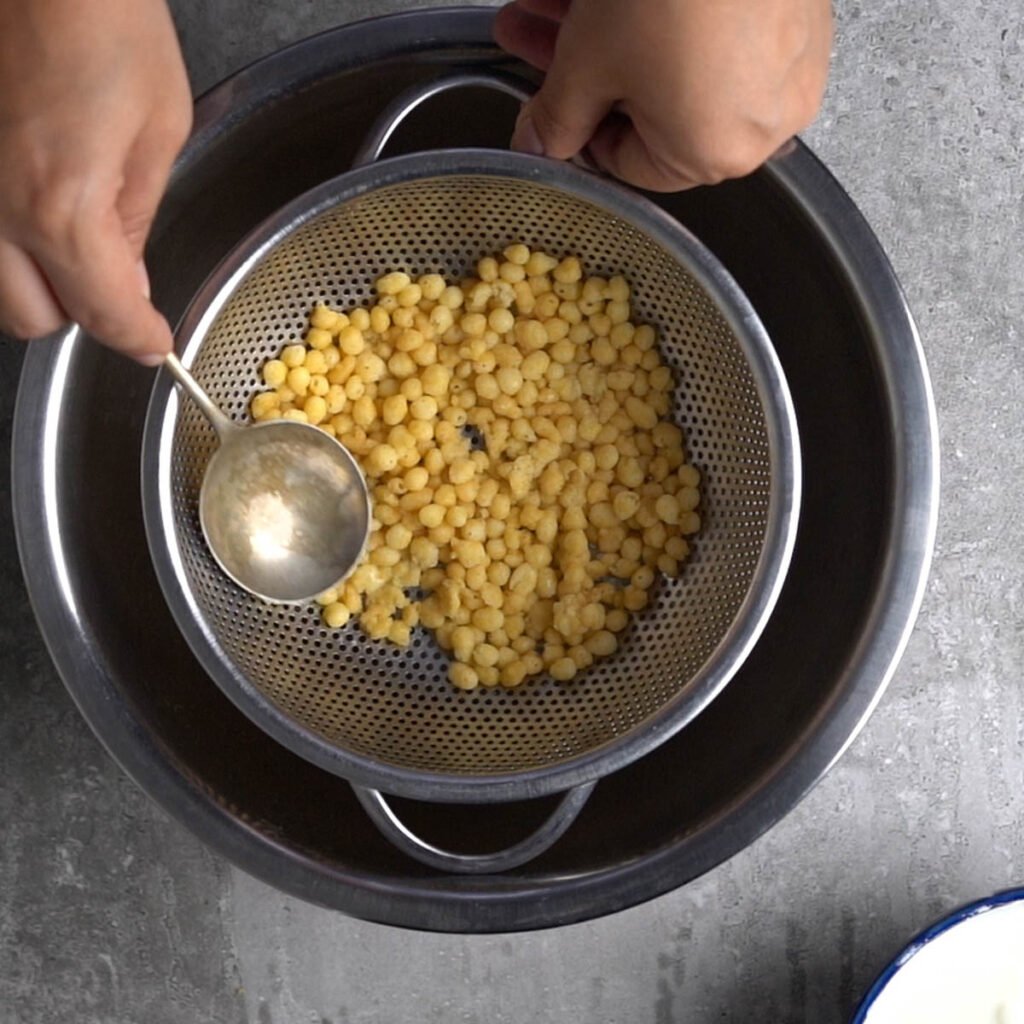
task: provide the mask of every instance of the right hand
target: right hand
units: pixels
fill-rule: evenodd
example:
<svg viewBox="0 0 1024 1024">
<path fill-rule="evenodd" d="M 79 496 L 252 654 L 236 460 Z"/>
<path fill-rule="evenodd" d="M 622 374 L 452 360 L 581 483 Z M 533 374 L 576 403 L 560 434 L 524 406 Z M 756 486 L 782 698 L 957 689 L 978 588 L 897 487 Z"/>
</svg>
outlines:
<svg viewBox="0 0 1024 1024">
<path fill-rule="evenodd" d="M 173 24 L 164 0 L 0 0 L 0 329 L 20 339 L 47 335 L 71 320 L 104 343 L 147 364 L 157 364 L 172 346 L 171 328 L 150 302 L 142 251 L 174 159 L 190 132 L 192 112 L 191 92 Z"/>
</svg>

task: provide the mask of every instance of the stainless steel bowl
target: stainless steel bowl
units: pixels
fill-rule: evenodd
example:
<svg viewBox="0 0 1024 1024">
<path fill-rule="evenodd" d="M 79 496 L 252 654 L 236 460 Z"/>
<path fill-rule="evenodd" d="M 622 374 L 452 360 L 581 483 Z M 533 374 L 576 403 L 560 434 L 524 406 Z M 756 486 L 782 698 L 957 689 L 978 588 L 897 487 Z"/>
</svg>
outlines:
<svg viewBox="0 0 1024 1024">
<path fill-rule="evenodd" d="M 52 346 L 33 346 L 26 357 L 16 417 L 13 457 L 18 542 L 39 624 L 69 691 L 110 752 L 150 795 L 214 848 L 265 881 L 303 898 L 381 922 L 436 931 L 509 931 L 556 925 L 610 913 L 677 887 L 737 852 L 794 806 L 851 742 L 881 694 L 903 649 L 918 608 L 933 543 L 937 502 L 937 441 L 931 394 L 918 337 L 895 277 L 870 229 L 838 184 L 803 146 L 746 180 L 657 201 L 713 249 L 750 299 L 774 341 L 792 392 L 803 444 L 804 490 L 797 542 L 787 580 L 764 634 L 726 690 L 684 730 L 647 756 L 601 780 L 575 824 L 548 853 L 500 876 L 455 877 L 418 864 L 391 847 L 365 815 L 346 783 L 291 754 L 250 724 L 202 671 L 174 626 L 151 568 L 139 503 L 138 447 L 153 376 L 70 332 Z M 359 139 L 387 101 L 415 83 L 455 68 L 497 63 L 486 9 L 411 14 L 345 28 L 304 42 L 238 74 L 199 103 L 196 127 L 155 228 L 149 259 L 156 300 L 176 320 L 211 269 L 249 229 L 295 196 L 348 167 Z M 469 91 L 446 99 L 444 113 L 426 106 L 396 133 L 389 150 L 506 143 L 517 104 Z M 476 835 L 482 850 L 512 843 L 551 811 L 551 797 L 490 808 L 399 803 L 410 824 L 442 846 Z"/>
<path fill-rule="evenodd" d="M 543 851 L 573 820 L 564 810 L 545 829 L 545 843 L 521 841 L 505 856 L 470 857 L 422 842 L 398 819 L 385 794 L 443 802 L 491 803 L 563 792 L 578 810 L 593 781 L 644 755 L 684 727 L 728 684 L 766 624 L 786 573 L 796 534 L 800 487 L 799 445 L 791 396 L 776 355 L 755 311 L 718 261 L 681 224 L 632 190 L 570 164 L 501 150 L 447 148 L 376 161 L 380 146 L 421 102 L 471 87 L 520 98 L 529 94 L 516 79 L 476 73 L 438 77 L 402 96 L 370 133 L 370 150 L 356 168 L 298 197 L 242 240 L 199 291 L 178 328 L 178 342 L 199 384 L 236 422 L 248 420 L 247 396 L 260 386 L 260 367 L 288 339 L 301 335 L 309 305 L 325 294 L 366 302 L 378 277 L 393 268 L 460 279 L 481 253 L 498 252 L 513 238 L 553 253 L 578 252 L 591 272 L 622 273 L 632 286 L 631 305 L 639 318 L 657 328 L 660 356 L 676 375 L 671 414 L 686 438 L 687 456 L 702 472 L 701 532 L 679 580 L 661 580 L 652 605 L 633 621 L 620 651 L 568 687 L 544 677 L 515 692 L 482 688 L 453 701 L 446 653 L 420 629 L 405 650 L 370 639 L 353 625 L 342 633 L 326 630 L 312 601 L 304 608 L 268 605 L 234 586 L 211 556 L 208 531 L 195 520 L 212 459 L 214 432 L 198 408 L 182 403 L 168 376 L 156 381 L 142 441 L 143 509 L 156 573 L 180 631 L 215 682 L 255 723 L 290 750 L 351 782 L 370 814 L 403 850 L 442 870 L 504 871 Z"/>
</svg>

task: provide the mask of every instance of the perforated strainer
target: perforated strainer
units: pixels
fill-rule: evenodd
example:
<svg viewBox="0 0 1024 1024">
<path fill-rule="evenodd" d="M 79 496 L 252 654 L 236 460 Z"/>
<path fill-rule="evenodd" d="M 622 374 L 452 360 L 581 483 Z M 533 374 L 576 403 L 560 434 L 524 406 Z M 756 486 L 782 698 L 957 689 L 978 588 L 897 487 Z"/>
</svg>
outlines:
<svg viewBox="0 0 1024 1024">
<path fill-rule="evenodd" d="M 676 222 L 634 192 L 573 166 L 498 150 L 444 150 L 373 162 L 393 128 L 420 100 L 457 85 L 487 85 L 520 94 L 506 79 L 473 73 L 434 82 L 398 100 L 375 127 L 356 168 L 297 199 L 246 237 L 201 289 L 178 330 L 182 359 L 213 399 L 234 418 L 243 421 L 263 363 L 303 331 L 314 303 L 348 307 L 371 298 L 375 279 L 392 269 L 462 278 L 479 258 L 518 240 L 556 255 L 579 254 L 589 273 L 626 276 L 633 288 L 635 320 L 657 327 L 663 359 L 675 369 L 674 419 L 683 428 L 690 460 L 702 470 L 702 529 L 680 579 L 661 581 L 650 607 L 635 618 L 615 656 L 595 664 L 569 686 L 545 678 L 516 690 L 455 691 L 446 679 L 447 657 L 422 630 L 405 650 L 369 639 L 356 628 L 326 630 L 315 607 L 267 605 L 241 591 L 220 571 L 204 544 L 196 510 L 199 483 L 216 441 L 205 419 L 178 398 L 164 373 L 156 381 L 143 442 L 143 501 L 155 566 L 175 618 L 199 660 L 232 700 L 261 727 L 298 754 L 349 780 L 372 817 L 397 845 L 425 862 L 447 870 L 494 871 L 520 864 L 548 846 L 569 824 L 598 778 L 646 753 L 690 721 L 735 674 L 766 622 L 783 580 L 794 540 L 800 487 L 799 441 L 787 385 L 766 333 L 743 294 L 712 255 Z M 399 823 L 382 793 L 439 801 L 492 802 L 555 793 L 567 793 L 543 829 L 511 849 L 481 856 L 439 852 Z"/>
</svg>

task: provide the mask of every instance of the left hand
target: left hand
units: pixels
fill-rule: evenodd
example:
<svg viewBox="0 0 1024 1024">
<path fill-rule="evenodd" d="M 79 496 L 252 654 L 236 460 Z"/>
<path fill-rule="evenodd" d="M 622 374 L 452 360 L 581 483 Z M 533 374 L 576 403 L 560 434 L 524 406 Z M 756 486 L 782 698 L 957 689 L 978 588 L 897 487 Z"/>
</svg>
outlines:
<svg viewBox="0 0 1024 1024">
<path fill-rule="evenodd" d="M 826 83 L 833 34 L 830 0 L 545 0 L 513 0 L 499 12 L 494 35 L 503 48 L 546 73 L 541 89 L 522 111 L 513 140 L 513 148 L 568 160 L 584 149 L 603 170 L 636 186 L 656 191 L 674 191 L 700 184 L 710 184 L 750 173 L 817 116 Z"/>
</svg>

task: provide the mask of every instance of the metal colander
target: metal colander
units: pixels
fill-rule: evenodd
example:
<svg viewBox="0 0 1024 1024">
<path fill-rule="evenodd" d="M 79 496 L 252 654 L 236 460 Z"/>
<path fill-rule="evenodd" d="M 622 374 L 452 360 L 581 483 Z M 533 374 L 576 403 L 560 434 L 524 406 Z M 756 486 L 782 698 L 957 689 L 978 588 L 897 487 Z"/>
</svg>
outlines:
<svg viewBox="0 0 1024 1024">
<path fill-rule="evenodd" d="M 501 151 L 463 150 L 400 157 L 357 169 L 299 199 L 249 237 L 204 287 L 179 330 L 184 360 L 209 395 L 234 419 L 245 422 L 262 364 L 303 333 L 316 302 L 344 309 L 372 298 L 374 280 L 391 269 L 465 277 L 479 259 L 518 241 L 558 256 L 579 255 L 588 273 L 625 276 L 633 286 L 634 320 L 656 326 L 663 360 L 676 372 L 673 418 L 683 428 L 689 460 L 702 470 L 702 527 L 680 579 L 659 581 L 649 608 L 635 616 L 614 657 L 596 663 L 569 685 L 542 678 L 511 692 L 497 688 L 460 693 L 446 680 L 448 658 L 421 627 L 406 650 L 367 638 L 354 624 L 338 632 L 324 628 L 317 607 L 269 605 L 243 592 L 220 571 L 204 543 L 196 506 L 204 468 L 217 442 L 205 418 L 160 379 L 150 408 L 143 467 L 146 513 L 157 570 L 181 629 L 212 676 L 249 715 L 293 750 L 352 781 L 427 800 L 485 800 L 540 795 L 591 780 L 650 750 L 693 717 L 738 668 L 766 619 L 782 581 L 793 541 L 799 486 L 797 437 L 788 391 L 767 336 L 742 294 L 711 254 L 660 210 L 621 187 L 570 166 Z"/>
</svg>

